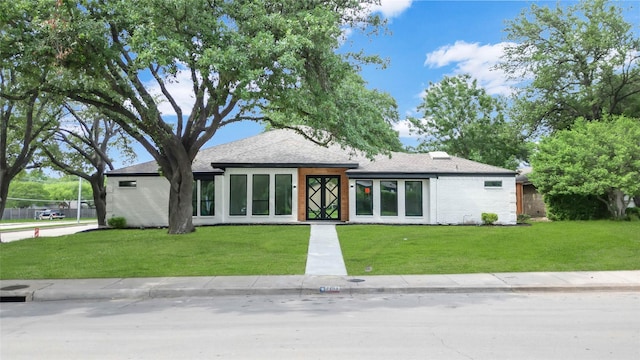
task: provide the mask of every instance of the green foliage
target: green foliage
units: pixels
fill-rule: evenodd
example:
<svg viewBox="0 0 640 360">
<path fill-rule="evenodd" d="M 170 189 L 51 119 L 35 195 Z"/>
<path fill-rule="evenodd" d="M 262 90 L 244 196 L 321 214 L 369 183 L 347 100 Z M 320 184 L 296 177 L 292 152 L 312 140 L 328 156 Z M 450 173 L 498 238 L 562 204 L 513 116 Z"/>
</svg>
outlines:
<svg viewBox="0 0 640 360">
<path fill-rule="evenodd" d="M 79 182 L 77 178 L 75 181 L 50 181 L 44 184 L 44 189 L 48 192 L 49 196 L 48 199 L 55 200 L 77 201 L 78 195 L 78 188 Z M 92 199 L 92 189 L 90 184 L 83 180 L 82 185 L 82 199 Z"/>
<path fill-rule="evenodd" d="M 531 216 L 527 214 L 518 214 L 517 217 L 517 223 L 521 224 L 526 223 L 531 219 Z"/>
<path fill-rule="evenodd" d="M 26 208 L 35 205 L 44 206 L 47 204 L 45 203 L 33 200 L 38 200 L 49 199 L 50 194 L 42 183 L 38 182 L 24 181 L 14 181 L 10 184 L 8 198 L 22 199 L 24 200 L 7 200 L 6 205 L 7 208 Z"/>
<path fill-rule="evenodd" d="M 0 58 L 12 58 L 20 66 L 36 63 L 44 68 L 55 68 L 47 87 L 52 92 L 64 95 L 77 102 L 93 106 L 116 122 L 154 157 L 166 178 L 170 180 L 169 233 L 187 233 L 192 231 L 192 188 L 191 163 L 201 147 L 211 139 L 219 128 L 236 122 L 250 120 L 284 128 L 304 125 L 330 133 L 313 132 L 320 142 L 334 141 L 364 151 L 368 156 L 400 148 L 400 143 L 390 124 L 398 118 L 395 101 L 387 94 L 368 89 L 358 72 L 361 65 L 385 63 L 376 56 L 339 52 L 344 26 L 376 31 L 382 24 L 379 17 L 363 10 L 374 0 L 318 1 L 277 1 L 273 0 L 229 1 L 194 0 L 183 2 L 156 0 L 140 0 L 133 2 L 80 1 L 75 4 L 67 3 L 17 1 L 6 4 L 7 42 L 15 45 L 0 48 Z M 193 100 L 183 104 L 184 98 Z"/>
<path fill-rule="evenodd" d="M 627 219 L 628 220 L 635 221 L 639 221 L 640 219 L 640 207 L 636 207 L 627 208 L 625 212 Z"/>
<path fill-rule="evenodd" d="M 528 148 L 516 124 L 506 120 L 504 115 L 505 103 L 504 99 L 489 95 L 483 88 L 479 87 L 476 80 L 467 75 L 461 75 L 454 77 L 445 77 L 439 84 L 430 83 L 423 102 L 418 108 L 422 115 L 421 119 L 410 119 L 412 126 L 418 135 L 424 136 L 417 151 L 445 151 L 453 155 L 492 165 L 511 169 L 515 169 L 521 160 L 527 158 Z"/>
<path fill-rule="evenodd" d="M 562 194 L 550 195 L 552 194 L 545 194 L 544 199 L 547 210 L 547 217 L 551 220 L 557 221 L 566 220 L 585 220 L 606 219 L 611 217 L 606 205 L 594 195 Z"/>
<path fill-rule="evenodd" d="M 495 223 L 498 219 L 498 215 L 494 213 L 484 213 L 484 211 L 481 215 L 481 218 L 484 225 L 491 225 Z"/>
<path fill-rule="evenodd" d="M 108 219 L 108 226 L 116 229 L 123 229 L 127 227 L 127 225 L 126 218 L 122 217 L 113 217 Z"/>
<path fill-rule="evenodd" d="M 625 114 L 632 117 L 638 112 L 626 110 L 639 98 L 637 90 L 640 86 L 640 58 L 636 53 L 640 46 L 640 40 L 633 31 L 633 25 L 625 21 L 620 8 L 613 2 L 605 0 L 583 0 L 573 6 L 558 2 L 555 8 L 534 4 L 515 19 L 508 22 L 506 27 L 507 39 L 513 43 L 505 49 L 504 61 L 501 66 L 510 76 L 528 82 L 514 105 L 518 120 L 530 125 L 531 130 L 559 130 L 571 128 L 575 120 L 580 117 L 590 120 L 599 120 L 610 114 Z"/>
<path fill-rule="evenodd" d="M 32 206 L 41 207 L 48 206 L 50 202 L 77 201 L 78 195 L 78 180 L 71 177 L 66 177 L 59 179 L 48 177 L 33 171 L 30 173 L 19 177 L 15 180 L 11 182 L 8 195 L 9 198 L 18 198 L 27 200 L 8 200 L 6 204 L 6 208 L 19 207 L 23 208 Z M 92 187 L 86 182 L 82 182 L 82 199 L 85 201 L 92 198 Z"/>
<path fill-rule="evenodd" d="M 599 122 L 588 122 L 582 119 L 577 120 L 572 130 L 560 131 L 543 139 L 539 144 L 538 150 L 531 159 L 531 164 L 534 170 L 529 178 L 542 194 L 554 196 L 559 195 L 570 195 L 595 196 L 606 204 L 612 218 L 622 218 L 630 200 L 626 195 L 634 196 L 640 192 L 640 142 L 640 120 L 619 116 L 613 116 Z"/>
<path fill-rule="evenodd" d="M 481 226 L 477 227 L 461 226 L 410 226 L 354 225 L 337 227 L 347 271 L 351 275 L 439 274 L 544 271 L 567 271 L 640 270 L 640 222 L 596 221 L 579 222 L 554 222 L 534 223 L 530 226 Z M 372 268 L 369 273 L 364 270 L 368 267 Z"/>
</svg>

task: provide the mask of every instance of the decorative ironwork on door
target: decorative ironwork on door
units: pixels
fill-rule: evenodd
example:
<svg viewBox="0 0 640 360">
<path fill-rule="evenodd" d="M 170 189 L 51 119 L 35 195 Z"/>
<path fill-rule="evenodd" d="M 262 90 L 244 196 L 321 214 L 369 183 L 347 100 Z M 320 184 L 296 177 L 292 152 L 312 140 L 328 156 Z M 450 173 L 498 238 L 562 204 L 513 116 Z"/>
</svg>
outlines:
<svg viewBox="0 0 640 360">
<path fill-rule="evenodd" d="M 340 220 L 340 176 L 315 176 L 311 175 L 307 177 L 307 220 Z"/>
</svg>

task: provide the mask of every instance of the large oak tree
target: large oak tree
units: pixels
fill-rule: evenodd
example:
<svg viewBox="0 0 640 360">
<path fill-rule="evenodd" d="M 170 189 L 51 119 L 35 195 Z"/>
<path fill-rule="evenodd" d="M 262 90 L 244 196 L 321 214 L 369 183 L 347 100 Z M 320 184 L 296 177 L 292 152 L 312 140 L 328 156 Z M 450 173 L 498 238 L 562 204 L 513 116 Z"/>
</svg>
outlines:
<svg viewBox="0 0 640 360">
<path fill-rule="evenodd" d="M 21 79 L 16 72 L 6 68 L 4 62 L 0 71 L 0 219 L 2 218 L 7 202 L 9 187 L 13 179 L 31 164 L 33 157 L 39 146 L 50 134 L 49 130 L 56 125 L 60 114 L 59 108 L 52 99 L 36 90 L 23 93 L 20 89 Z"/>
<path fill-rule="evenodd" d="M 640 42 L 631 23 L 625 21 L 620 7 L 606 0 L 584 0 L 574 5 L 568 6 L 559 2 L 555 8 L 534 4 L 513 20 L 509 21 L 506 28 L 507 38 L 514 43 L 505 49 L 504 63 L 500 66 L 512 77 L 526 81 L 515 105 L 519 120 L 529 124 L 533 130 L 552 131 L 570 128 L 579 116 L 589 121 L 596 121 L 611 114 L 635 115 L 626 108 L 632 99 L 637 99 L 640 92 Z"/>
<path fill-rule="evenodd" d="M 388 95 L 368 89 L 357 72 L 358 64 L 379 61 L 377 57 L 337 53 L 344 27 L 375 28 L 380 24 L 380 19 L 367 13 L 360 0 L 254 0 L 226 1 L 202 0 L 76 1 L 46 1 L 34 2 L 16 0 L 7 5 L 16 16 L 9 20 L 27 27 L 27 32 L 10 39 L 22 59 L 31 60 L 37 55 L 39 62 L 56 70 L 49 75 L 47 91 L 64 95 L 73 100 L 99 108 L 144 146 L 158 163 L 160 173 L 169 180 L 169 233 L 184 233 L 193 231 L 191 203 L 193 178 L 191 164 L 198 151 L 223 126 L 246 120 L 265 122 L 276 128 L 306 126 L 316 130 L 304 133 L 320 143 L 331 141 L 352 146 L 371 155 L 398 146 L 397 134 L 389 126 L 397 117 L 395 102 Z M 176 91 L 172 85 L 177 81 L 190 84 Z M 180 99 L 186 96 L 192 102 L 185 106 Z"/>
</svg>

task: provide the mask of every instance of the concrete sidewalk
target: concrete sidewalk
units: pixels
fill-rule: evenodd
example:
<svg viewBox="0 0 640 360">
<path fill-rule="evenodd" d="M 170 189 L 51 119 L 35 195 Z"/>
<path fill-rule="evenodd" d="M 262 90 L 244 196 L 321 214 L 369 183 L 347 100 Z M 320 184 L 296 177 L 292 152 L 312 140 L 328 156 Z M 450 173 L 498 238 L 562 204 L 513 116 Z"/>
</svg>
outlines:
<svg viewBox="0 0 640 360">
<path fill-rule="evenodd" d="M 0 280 L 0 296 L 6 301 L 98 300 L 159 298 L 234 295 L 317 295 L 338 294 L 342 295 L 363 294 L 453 293 L 558 292 L 593 291 L 625 291 L 640 292 L 640 271 L 605 271 L 607 272 L 502 273 L 488 274 L 373 276 L 352 277 L 348 276 L 314 276 L 310 275 L 288 276 L 255 276 L 191 277 L 83 279 L 71 280 Z"/>
</svg>

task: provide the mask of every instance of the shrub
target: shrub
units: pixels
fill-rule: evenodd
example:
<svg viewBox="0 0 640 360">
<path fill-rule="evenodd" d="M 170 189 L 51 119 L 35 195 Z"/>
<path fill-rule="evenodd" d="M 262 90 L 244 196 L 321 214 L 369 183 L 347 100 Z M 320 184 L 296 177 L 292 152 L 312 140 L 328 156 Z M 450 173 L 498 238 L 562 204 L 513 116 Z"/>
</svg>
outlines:
<svg viewBox="0 0 640 360">
<path fill-rule="evenodd" d="M 518 215 L 517 216 L 517 223 L 525 223 L 531 219 L 531 216 L 527 214 L 520 214 Z"/>
<path fill-rule="evenodd" d="M 625 211 L 627 221 L 628 220 L 632 221 L 636 221 L 640 220 L 640 207 L 633 207 L 631 208 L 627 208 Z"/>
<path fill-rule="evenodd" d="M 488 225 L 490 225 L 494 223 L 498 220 L 498 215 L 494 213 L 483 213 L 482 212 L 481 217 L 483 224 Z"/>
<path fill-rule="evenodd" d="M 113 228 L 120 229 L 126 228 L 127 224 L 126 223 L 126 219 L 123 217 L 113 217 L 109 219 L 108 220 L 108 225 Z"/>
<path fill-rule="evenodd" d="M 571 194 L 555 195 L 547 195 L 544 196 L 544 201 L 547 207 L 547 217 L 551 220 L 584 220 L 607 219 L 611 217 L 606 205 L 595 196 L 587 196 Z"/>
</svg>

